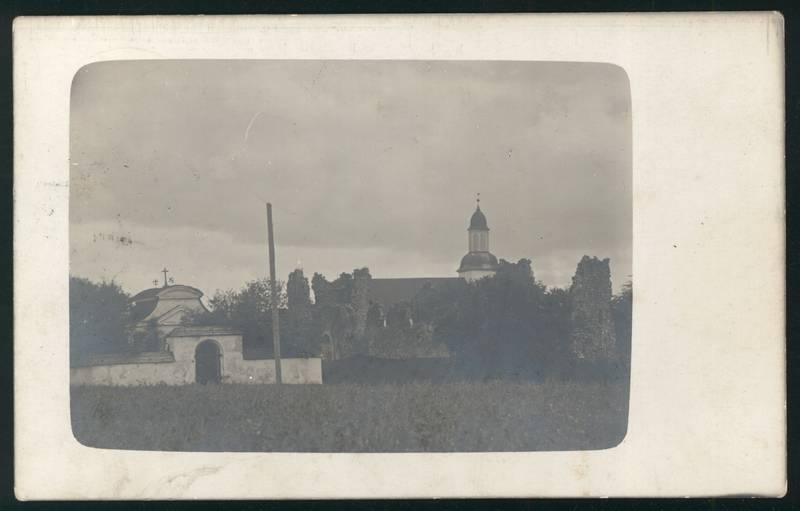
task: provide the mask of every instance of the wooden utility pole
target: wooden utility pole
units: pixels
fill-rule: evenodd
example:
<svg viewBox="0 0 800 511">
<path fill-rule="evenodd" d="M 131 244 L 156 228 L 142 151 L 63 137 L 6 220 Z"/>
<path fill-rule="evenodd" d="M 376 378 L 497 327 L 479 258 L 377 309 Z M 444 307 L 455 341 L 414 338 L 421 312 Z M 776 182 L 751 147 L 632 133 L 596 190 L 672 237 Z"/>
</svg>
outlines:
<svg viewBox="0 0 800 511">
<path fill-rule="evenodd" d="M 270 274 L 270 290 L 272 321 L 272 327 L 274 354 L 276 377 L 276 383 L 282 384 L 279 323 L 278 300 L 278 295 L 276 279 L 275 254 L 273 229 L 272 210 L 271 203 L 266 203 L 267 215 L 268 237 L 269 272 Z"/>
</svg>

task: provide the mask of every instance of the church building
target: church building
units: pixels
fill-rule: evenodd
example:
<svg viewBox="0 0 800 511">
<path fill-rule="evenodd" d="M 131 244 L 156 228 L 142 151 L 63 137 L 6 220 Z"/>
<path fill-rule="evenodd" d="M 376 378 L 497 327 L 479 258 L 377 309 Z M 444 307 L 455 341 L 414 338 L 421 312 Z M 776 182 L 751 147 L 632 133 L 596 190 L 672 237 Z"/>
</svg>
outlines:
<svg viewBox="0 0 800 511">
<path fill-rule="evenodd" d="M 485 277 L 492 276 L 496 273 L 498 265 L 497 258 L 489 251 L 489 229 L 486 217 L 478 205 L 470 220 L 470 224 L 468 230 L 468 252 L 462 259 L 458 272 L 459 276 L 467 281 L 471 282 Z"/>
<path fill-rule="evenodd" d="M 334 359 L 360 354 L 383 358 L 432 358 L 449 356 L 448 350 L 441 340 L 434 339 L 432 325 L 416 307 L 415 303 L 420 297 L 456 293 L 470 283 L 495 274 L 498 269 L 498 259 L 490 252 L 488 223 L 485 214 L 481 211 L 479 203 L 469 221 L 467 253 L 463 257 L 457 271 L 458 276 L 445 277 L 391 278 L 373 278 L 367 268 L 354 271 L 351 279 L 346 279 L 345 286 L 352 281 L 352 291 L 344 291 L 345 300 L 338 304 L 331 302 L 330 297 L 336 295 L 327 291 L 327 287 L 336 284 L 318 281 L 314 289 L 317 300 L 316 306 L 342 305 L 353 314 L 352 333 L 334 333 L 341 325 L 334 321 L 320 323 L 324 341 L 323 358 Z M 293 279 L 304 279 L 301 271 Z M 364 341 L 358 345 L 358 338 Z"/>
<path fill-rule="evenodd" d="M 480 198 L 478 204 L 470 219 L 468 230 L 468 253 L 462 257 L 460 265 L 457 271 L 458 277 L 386 278 L 371 278 L 369 282 L 369 301 L 382 306 L 385 310 L 399 302 L 410 301 L 422 290 L 428 288 L 439 288 L 450 285 L 463 285 L 464 281 L 473 282 L 482 278 L 492 276 L 496 273 L 498 266 L 498 259 L 490 252 L 489 231 L 487 218 L 480 208 Z"/>
</svg>

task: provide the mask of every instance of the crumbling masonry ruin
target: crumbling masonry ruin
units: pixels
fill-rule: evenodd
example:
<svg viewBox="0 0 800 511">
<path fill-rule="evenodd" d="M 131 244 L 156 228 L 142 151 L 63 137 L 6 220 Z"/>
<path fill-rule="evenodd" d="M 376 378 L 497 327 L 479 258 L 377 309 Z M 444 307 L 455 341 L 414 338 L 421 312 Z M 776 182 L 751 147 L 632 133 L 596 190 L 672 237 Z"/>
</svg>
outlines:
<svg viewBox="0 0 800 511">
<path fill-rule="evenodd" d="M 312 339 L 321 350 L 324 359 L 333 360 L 362 355 L 383 358 L 424 358 L 449 356 L 447 348 L 435 338 L 432 324 L 421 317 L 408 300 L 403 300 L 387 305 L 379 303 L 379 288 L 366 267 L 341 274 L 334 282 L 317 273 L 313 276 L 311 286 L 301 270 L 297 269 L 290 274 L 287 283 L 287 330 L 300 338 Z M 576 358 L 592 362 L 604 360 L 613 356 L 616 342 L 611 307 L 612 294 L 609 259 L 584 256 L 579 263 L 569 291 L 569 338 L 565 340 Z M 439 279 L 435 284 L 466 285 L 461 279 Z M 430 284 L 424 284 L 418 293 L 430 288 Z M 376 279 L 385 286 L 390 279 Z M 316 299 L 312 302 L 310 295 L 311 288 Z"/>
<path fill-rule="evenodd" d="M 570 340 L 572 351 L 578 359 L 594 362 L 609 358 L 615 351 L 615 338 L 611 307 L 612 292 L 610 274 L 609 259 L 600 260 L 595 257 L 584 256 L 579 263 L 570 289 L 571 312 L 570 317 Z"/>
</svg>

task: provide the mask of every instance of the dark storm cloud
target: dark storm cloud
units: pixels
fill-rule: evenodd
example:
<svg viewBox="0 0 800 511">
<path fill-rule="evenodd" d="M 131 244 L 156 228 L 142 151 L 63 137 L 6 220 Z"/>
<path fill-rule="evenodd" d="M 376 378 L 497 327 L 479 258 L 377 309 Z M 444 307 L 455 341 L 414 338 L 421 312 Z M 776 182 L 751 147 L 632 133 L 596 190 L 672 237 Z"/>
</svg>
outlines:
<svg viewBox="0 0 800 511">
<path fill-rule="evenodd" d="M 465 249 L 465 227 L 479 190 L 492 230 L 493 251 L 501 257 L 511 254 L 544 260 L 569 250 L 628 259 L 622 273 L 629 274 L 631 235 L 630 104 L 627 78 L 622 70 L 611 65 L 507 62 L 243 61 L 144 61 L 99 63 L 82 69 L 75 77 L 72 94 L 71 161 L 71 217 L 72 225 L 114 223 L 134 235 L 141 230 L 214 232 L 231 240 L 225 250 L 256 251 L 263 245 L 263 200 L 273 201 L 282 246 L 351 253 L 351 267 L 360 266 L 359 251 L 416 253 L 408 274 L 430 274 L 449 260 L 454 267 Z M 562 273 L 574 270 L 576 261 L 568 260 Z"/>
</svg>

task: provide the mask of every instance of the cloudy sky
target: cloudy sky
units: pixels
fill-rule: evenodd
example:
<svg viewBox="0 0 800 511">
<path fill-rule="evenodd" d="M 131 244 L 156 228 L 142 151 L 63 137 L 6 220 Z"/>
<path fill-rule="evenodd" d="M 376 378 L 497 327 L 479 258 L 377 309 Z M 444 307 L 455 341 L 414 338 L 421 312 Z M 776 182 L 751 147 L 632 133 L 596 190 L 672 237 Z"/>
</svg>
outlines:
<svg viewBox="0 0 800 511">
<path fill-rule="evenodd" d="M 631 277 L 631 143 L 629 87 L 624 70 L 602 64 L 507 62 L 287 61 L 130 61 L 98 63 L 82 68 L 74 79 L 71 101 L 71 274 L 97 280 L 116 280 L 131 294 L 151 286 L 165 265 L 177 283 L 193 285 L 212 295 L 215 289 L 236 288 L 267 273 L 265 201 L 272 201 L 280 278 L 300 264 L 308 276 L 318 271 L 329 277 L 367 265 L 374 277 L 453 276 L 468 246 L 466 229 L 478 192 L 491 229 L 491 251 L 500 259 L 532 258 L 536 278 L 549 286 L 567 286 L 582 254 L 610 257 L 615 290 Z"/>
</svg>

